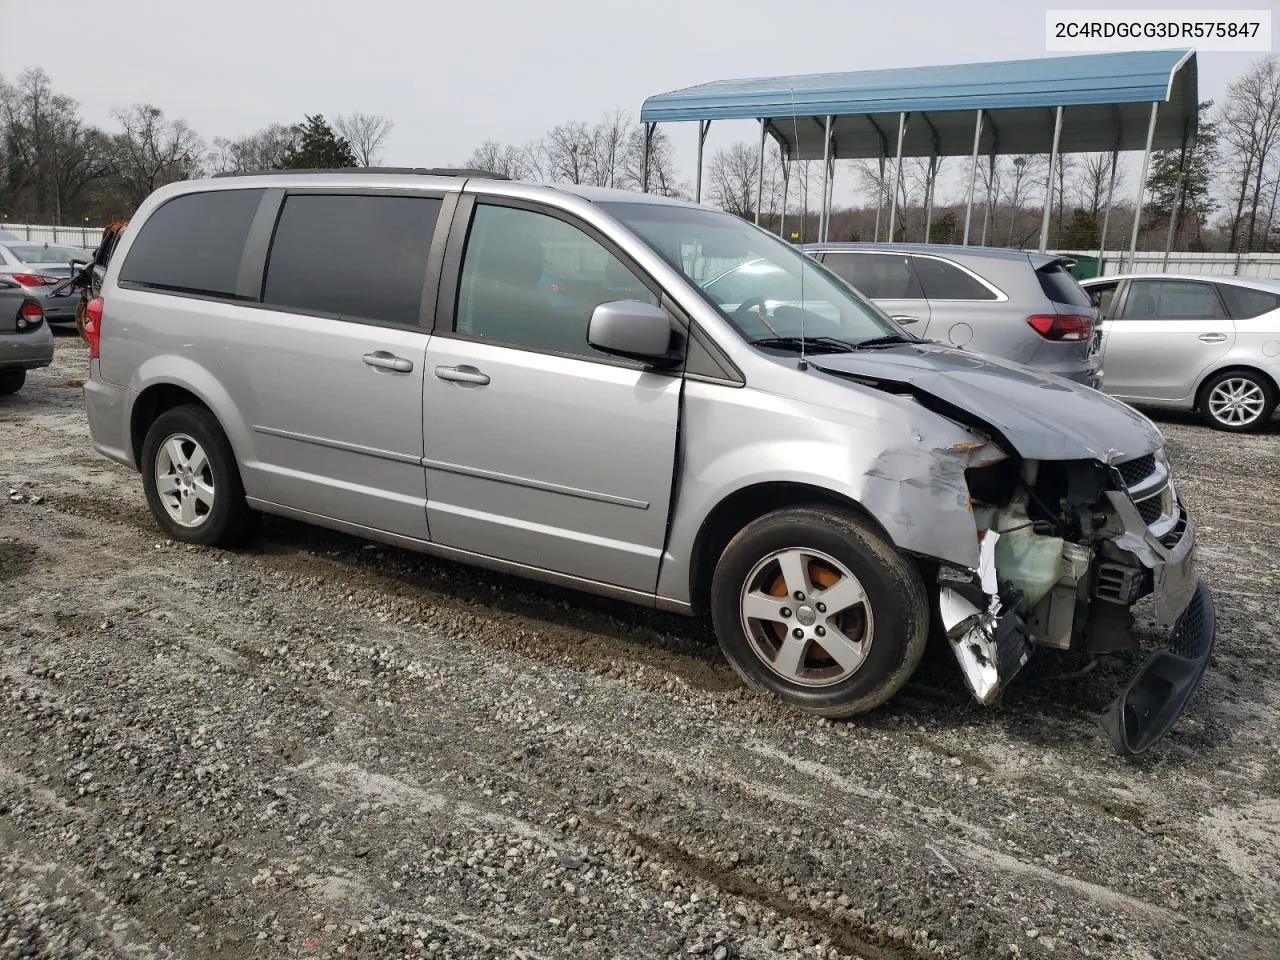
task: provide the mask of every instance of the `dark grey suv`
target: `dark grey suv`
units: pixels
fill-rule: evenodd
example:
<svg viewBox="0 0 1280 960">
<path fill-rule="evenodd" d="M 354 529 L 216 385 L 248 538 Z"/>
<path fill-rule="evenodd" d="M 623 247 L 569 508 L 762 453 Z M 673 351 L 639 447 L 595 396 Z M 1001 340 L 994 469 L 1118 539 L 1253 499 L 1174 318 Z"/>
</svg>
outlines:
<svg viewBox="0 0 1280 960">
<path fill-rule="evenodd" d="M 1100 356 L 1097 346 L 1097 310 L 1067 267 L 1068 260 L 1052 255 L 994 248 L 915 244 L 831 243 L 807 246 L 805 251 L 876 303 L 917 336 L 1009 360 L 1097 388 L 1101 382 Z"/>
</svg>

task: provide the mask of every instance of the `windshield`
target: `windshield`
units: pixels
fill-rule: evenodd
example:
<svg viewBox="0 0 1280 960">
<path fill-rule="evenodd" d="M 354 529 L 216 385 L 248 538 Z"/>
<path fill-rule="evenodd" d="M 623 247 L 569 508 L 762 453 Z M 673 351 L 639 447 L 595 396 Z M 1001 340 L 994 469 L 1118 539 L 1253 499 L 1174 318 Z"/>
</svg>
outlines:
<svg viewBox="0 0 1280 960">
<path fill-rule="evenodd" d="M 784 340 L 803 336 L 821 348 L 820 338 L 852 344 L 902 335 L 902 331 L 875 306 L 798 249 L 732 215 L 716 211 L 661 204 L 624 202 L 601 204 L 697 286 L 706 298 L 751 341 Z"/>
<path fill-rule="evenodd" d="M 87 262 L 93 258 L 87 251 L 72 247 L 48 244 L 9 244 L 8 249 L 19 261 L 30 264 L 35 263 L 66 263 L 73 259 Z"/>
</svg>

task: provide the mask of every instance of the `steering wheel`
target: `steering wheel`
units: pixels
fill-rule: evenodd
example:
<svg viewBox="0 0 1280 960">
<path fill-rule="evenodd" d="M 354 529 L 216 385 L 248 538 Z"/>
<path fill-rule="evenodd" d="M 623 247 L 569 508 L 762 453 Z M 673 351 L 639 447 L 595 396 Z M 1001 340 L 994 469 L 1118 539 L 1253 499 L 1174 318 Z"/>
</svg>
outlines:
<svg viewBox="0 0 1280 960">
<path fill-rule="evenodd" d="M 734 311 L 734 318 L 741 327 L 747 316 L 751 316 L 759 325 L 763 327 L 766 333 L 774 333 L 767 320 L 761 320 L 761 314 L 767 314 L 766 299 L 760 296 L 754 296 L 740 303 Z"/>
</svg>

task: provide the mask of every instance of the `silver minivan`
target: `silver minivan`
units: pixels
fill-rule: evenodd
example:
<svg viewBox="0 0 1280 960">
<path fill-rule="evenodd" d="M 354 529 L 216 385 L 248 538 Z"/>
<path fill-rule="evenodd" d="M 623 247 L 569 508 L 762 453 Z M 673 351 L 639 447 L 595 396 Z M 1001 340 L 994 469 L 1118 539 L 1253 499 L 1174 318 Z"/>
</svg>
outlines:
<svg viewBox="0 0 1280 960">
<path fill-rule="evenodd" d="M 1097 388 L 1102 377 L 1097 329 L 1098 310 L 1067 268 L 1070 260 L 1054 255 L 1007 249 L 937 244 L 828 243 L 806 246 L 806 251 L 848 282 L 918 336 L 1010 360 L 1043 372 L 1055 374 Z"/>
<path fill-rule="evenodd" d="M 141 472 L 149 507 L 168 537 L 201 545 L 239 543 L 265 511 L 397 545 L 670 611 L 709 614 L 727 659 L 748 682 L 807 712 L 838 718 L 874 709 L 901 688 L 919 663 L 932 625 L 946 636 L 973 696 L 989 705 L 1037 648 L 1135 649 L 1129 608 L 1145 596 L 1170 637 L 1118 695 L 1104 722 L 1119 750 L 1139 753 L 1170 728 L 1201 681 L 1213 641 L 1213 604 L 1193 571 L 1194 528 L 1176 492 L 1159 430 L 1130 407 L 1067 380 L 918 339 L 798 249 L 732 215 L 642 194 L 520 183 L 467 172 L 375 171 L 232 176 L 165 186 L 143 203 L 122 236 L 84 325 L 92 359 L 85 394 L 95 449 Z M 729 294 L 713 280 L 735 274 Z"/>
</svg>

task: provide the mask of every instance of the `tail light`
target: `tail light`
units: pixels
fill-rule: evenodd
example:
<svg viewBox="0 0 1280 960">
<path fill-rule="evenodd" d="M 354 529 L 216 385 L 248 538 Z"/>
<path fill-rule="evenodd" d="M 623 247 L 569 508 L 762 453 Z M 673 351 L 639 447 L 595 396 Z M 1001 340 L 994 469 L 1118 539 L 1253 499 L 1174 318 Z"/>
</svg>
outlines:
<svg viewBox="0 0 1280 960">
<path fill-rule="evenodd" d="M 14 281 L 25 287 L 51 285 L 58 282 L 58 278 L 54 278 L 36 274 L 22 273 L 9 275 Z"/>
<path fill-rule="evenodd" d="M 1026 322 L 1043 338 L 1050 341 L 1086 341 L 1092 336 L 1094 327 L 1093 319 L 1086 316 L 1076 315 L 1043 314 L 1028 317 Z"/>
<path fill-rule="evenodd" d="M 103 297 L 98 297 L 90 302 L 85 309 L 85 319 L 82 332 L 83 337 L 89 345 L 90 351 L 90 359 L 98 359 L 100 354 L 100 341 L 104 302 Z"/>
<path fill-rule="evenodd" d="M 19 310 L 16 325 L 18 331 L 27 331 L 37 327 L 44 321 L 44 311 L 37 303 L 29 301 L 23 304 Z"/>
</svg>

